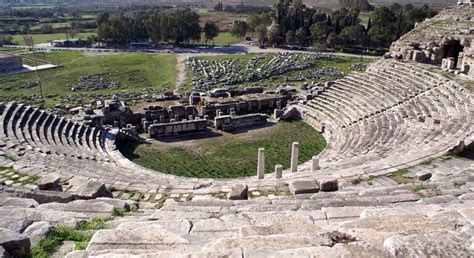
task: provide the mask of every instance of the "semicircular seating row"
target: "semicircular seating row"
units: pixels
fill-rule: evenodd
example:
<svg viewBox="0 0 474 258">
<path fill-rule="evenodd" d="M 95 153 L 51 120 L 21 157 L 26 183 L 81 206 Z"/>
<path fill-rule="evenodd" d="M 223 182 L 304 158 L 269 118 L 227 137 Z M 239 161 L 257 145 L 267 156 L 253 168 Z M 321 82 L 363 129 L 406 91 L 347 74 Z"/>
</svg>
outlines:
<svg viewBox="0 0 474 258">
<path fill-rule="evenodd" d="M 328 145 L 321 155 L 323 169 L 315 173 L 286 173 L 283 179 L 323 175 L 337 171 L 339 177 L 350 177 L 362 172 L 374 172 L 415 161 L 441 153 L 473 133 L 474 98 L 472 93 L 458 84 L 432 72 L 421 65 L 382 60 L 374 64 L 364 73 L 355 72 L 338 81 L 305 105 L 298 105 L 298 109 L 324 124 L 326 128 L 325 136 L 328 141 Z M 67 177 L 84 177 L 98 179 L 107 184 L 126 185 L 131 188 L 169 191 L 173 189 L 185 192 L 211 185 L 226 187 L 238 181 L 250 184 L 274 186 L 271 179 L 258 181 L 253 178 L 226 180 L 183 178 L 152 171 L 139 166 L 123 157 L 114 145 L 114 132 L 102 129 L 92 128 L 34 108 L 13 102 L 6 105 L 0 105 L 0 137 L 6 143 L 0 148 L 19 156 L 17 161 L 23 173 L 32 174 L 58 173 Z M 307 172 L 310 166 L 306 162 L 298 169 Z"/>
<path fill-rule="evenodd" d="M 332 169 L 354 168 L 359 165 L 370 172 L 418 161 L 435 155 L 442 154 L 473 134 L 474 130 L 474 94 L 457 83 L 430 71 L 423 65 L 393 61 L 380 60 L 363 73 L 354 72 L 322 91 L 313 99 L 305 104 L 298 104 L 299 111 L 325 125 L 325 136 L 328 141 L 328 147 L 319 155 L 325 167 Z"/>
</svg>

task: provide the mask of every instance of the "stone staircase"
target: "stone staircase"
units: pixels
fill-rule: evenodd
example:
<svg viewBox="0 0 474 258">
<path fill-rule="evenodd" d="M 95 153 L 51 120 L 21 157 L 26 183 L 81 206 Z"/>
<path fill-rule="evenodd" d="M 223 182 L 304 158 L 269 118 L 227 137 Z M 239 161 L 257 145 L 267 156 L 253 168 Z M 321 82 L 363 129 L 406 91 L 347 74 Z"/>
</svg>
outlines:
<svg viewBox="0 0 474 258">
<path fill-rule="evenodd" d="M 471 174 L 456 176 L 457 180 L 465 180 L 466 184 L 459 186 L 447 183 L 425 183 L 423 190 L 417 191 L 417 184 L 367 188 L 360 186 L 349 187 L 336 192 L 323 192 L 310 195 L 263 197 L 242 201 L 221 200 L 211 197 L 200 197 L 188 202 L 168 204 L 156 210 L 149 217 L 143 217 L 138 220 L 125 220 L 112 229 L 100 230 L 93 237 L 86 250 L 73 252 L 67 257 L 170 257 L 308 257 L 321 256 L 325 257 L 356 256 L 382 257 L 399 256 L 437 256 L 466 257 L 474 255 L 473 243 L 474 201 L 473 189 L 474 179 Z"/>
</svg>

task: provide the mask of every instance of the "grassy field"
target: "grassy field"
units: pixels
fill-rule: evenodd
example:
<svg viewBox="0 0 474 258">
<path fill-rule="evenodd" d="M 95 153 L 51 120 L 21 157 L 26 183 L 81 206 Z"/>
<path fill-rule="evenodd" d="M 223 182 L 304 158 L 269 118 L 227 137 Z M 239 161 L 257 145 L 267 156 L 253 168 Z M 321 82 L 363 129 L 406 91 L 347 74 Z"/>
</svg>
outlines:
<svg viewBox="0 0 474 258">
<path fill-rule="evenodd" d="M 39 74 L 48 105 L 58 103 L 61 95 L 76 94 L 113 94 L 116 90 L 81 91 L 75 92 L 71 91 L 67 86 L 78 82 L 79 77 L 91 74 L 98 75 L 107 79 L 120 82 L 119 90 L 140 91 L 144 88 L 154 88 L 171 89 L 175 81 L 175 70 L 176 60 L 175 55 L 165 54 L 123 53 L 95 53 L 97 54 L 70 51 L 72 52 L 59 52 L 39 53 L 29 54 L 24 56 L 43 60 L 62 65 L 60 68 L 40 71 Z M 15 75 L 0 76 L 0 97 L 13 98 L 39 94 L 37 87 L 30 89 L 25 89 L 21 87 L 25 84 L 39 80 L 35 72 Z"/>
<path fill-rule="evenodd" d="M 220 136 L 202 139 L 197 138 L 172 143 L 162 142 L 130 146 L 128 142 L 120 143 L 119 147 L 124 155 L 138 164 L 161 172 L 190 177 L 211 178 L 230 178 L 256 175 L 257 161 L 257 151 L 259 147 L 265 147 L 266 172 L 273 172 L 275 164 L 282 164 L 285 168 L 289 168 L 292 142 L 296 141 L 300 143 L 300 150 L 299 163 L 304 162 L 323 150 L 326 145 L 325 139 L 314 129 L 303 121 L 281 122 L 269 127 L 261 128 L 238 134 L 225 133 Z"/>
<path fill-rule="evenodd" d="M 216 37 L 212 43 L 215 45 L 223 46 L 238 43 L 242 41 L 242 40 L 233 36 L 228 32 L 220 32 L 217 37 Z M 202 33 L 201 41 L 204 42 L 205 42 L 205 40 L 204 33 Z"/>
<path fill-rule="evenodd" d="M 66 39 L 66 34 L 64 33 L 53 33 L 51 34 L 31 34 L 29 35 L 33 37 L 33 40 L 35 44 L 44 43 L 51 42 L 49 41 L 55 40 Z M 24 36 L 22 35 L 12 35 L 13 41 L 14 41 L 21 45 L 24 45 Z M 84 39 L 88 37 L 89 36 L 97 34 L 94 32 L 88 32 L 84 33 L 79 33 L 74 37 Z"/>
</svg>

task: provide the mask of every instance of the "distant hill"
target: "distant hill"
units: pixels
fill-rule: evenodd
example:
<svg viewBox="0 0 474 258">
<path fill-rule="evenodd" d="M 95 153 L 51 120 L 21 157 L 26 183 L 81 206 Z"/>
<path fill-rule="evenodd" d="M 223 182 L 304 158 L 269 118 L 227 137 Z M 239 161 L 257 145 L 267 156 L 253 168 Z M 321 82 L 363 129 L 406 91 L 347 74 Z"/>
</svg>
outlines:
<svg viewBox="0 0 474 258">
<path fill-rule="evenodd" d="M 243 3 L 247 5 L 273 5 L 275 0 L 97 0 L 24 0 L 0 0 L 0 3 L 106 3 L 119 3 L 123 4 L 130 3 L 155 4 L 178 5 L 198 5 L 213 6 L 220 1 L 221 1 L 226 5 L 235 5 Z M 412 4 L 416 5 L 423 4 L 427 4 L 431 6 L 440 6 L 455 5 L 458 0 L 371 0 L 370 3 L 376 6 L 385 5 L 389 5 L 394 3 L 405 4 Z M 304 3 L 310 6 L 313 6 L 325 8 L 338 8 L 338 0 L 303 0 Z"/>
</svg>

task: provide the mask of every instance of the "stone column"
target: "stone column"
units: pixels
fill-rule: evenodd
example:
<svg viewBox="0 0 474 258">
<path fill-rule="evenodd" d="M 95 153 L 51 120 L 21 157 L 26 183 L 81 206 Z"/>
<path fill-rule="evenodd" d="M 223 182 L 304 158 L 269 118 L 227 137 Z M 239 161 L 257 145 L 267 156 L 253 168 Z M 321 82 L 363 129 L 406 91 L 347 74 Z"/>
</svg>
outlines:
<svg viewBox="0 0 474 258">
<path fill-rule="evenodd" d="M 279 164 L 277 165 L 275 165 L 275 171 L 276 179 L 281 179 L 282 177 L 283 166 Z"/>
<path fill-rule="evenodd" d="M 319 162 L 319 158 L 316 157 L 318 156 L 314 156 L 312 157 L 311 170 L 312 172 L 316 172 L 315 171 L 320 169 Z"/>
<path fill-rule="evenodd" d="M 292 143 L 291 160 L 291 172 L 297 172 L 298 160 L 298 152 L 299 144 L 298 142 L 294 142 Z"/>
<path fill-rule="evenodd" d="M 264 178 L 265 170 L 264 172 L 265 166 L 265 149 L 263 148 L 259 148 L 258 151 L 258 160 L 257 173 L 257 177 L 258 179 L 262 179 Z"/>
</svg>

